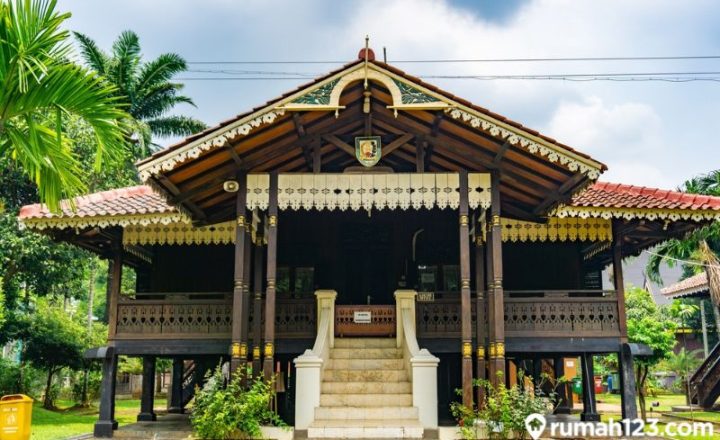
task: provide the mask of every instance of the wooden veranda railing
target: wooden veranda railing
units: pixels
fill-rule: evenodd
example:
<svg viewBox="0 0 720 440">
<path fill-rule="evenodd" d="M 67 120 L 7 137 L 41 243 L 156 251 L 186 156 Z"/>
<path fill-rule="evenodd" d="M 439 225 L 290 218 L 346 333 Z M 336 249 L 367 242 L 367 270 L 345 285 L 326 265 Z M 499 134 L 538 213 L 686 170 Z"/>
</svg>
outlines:
<svg viewBox="0 0 720 440">
<path fill-rule="evenodd" d="M 586 337 L 605 337 L 620 336 L 617 299 L 614 291 L 584 290 L 539 290 L 535 291 L 506 291 L 504 298 L 505 337 L 565 337 L 569 336 Z M 424 301 L 421 294 L 416 307 L 418 335 L 421 338 L 456 338 L 460 336 L 461 329 L 460 300 L 458 293 L 448 292 L 441 292 L 426 296 Z M 476 328 L 476 301 L 472 302 L 473 332 Z"/>
<path fill-rule="evenodd" d="M 115 339 L 230 339 L 232 320 L 232 300 L 231 293 L 141 293 L 123 296 L 118 303 Z M 291 297 L 280 293 L 277 298 L 276 313 L 276 333 L 279 338 L 291 339 L 314 338 L 316 330 L 316 311 L 314 296 Z M 253 338 L 253 309 L 250 308 L 249 338 Z M 264 322 L 264 307 L 260 319 Z"/>
<path fill-rule="evenodd" d="M 504 301 L 505 337 L 619 337 L 617 297 L 613 291 L 577 290 L 571 291 L 540 290 L 536 291 L 506 291 Z M 121 297 L 117 307 L 116 339 L 230 339 L 232 308 L 231 293 L 144 293 Z M 419 338 L 459 338 L 461 330 L 460 298 L 458 292 L 420 292 L 418 296 L 416 307 L 417 334 Z M 276 309 L 276 334 L 279 339 L 313 339 L 316 334 L 316 304 L 313 295 L 296 295 L 278 294 Z M 395 306 L 372 305 L 372 325 L 354 324 L 353 315 L 359 306 L 336 306 L 336 334 L 345 336 L 393 335 L 396 323 Z M 472 330 L 476 329 L 476 301 L 472 301 Z M 250 311 L 249 338 L 253 338 L 254 318 L 251 307 Z M 259 320 L 264 323 L 264 306 Z M 369 328 L 373 333 L 367 334 Z"/>
</svg>

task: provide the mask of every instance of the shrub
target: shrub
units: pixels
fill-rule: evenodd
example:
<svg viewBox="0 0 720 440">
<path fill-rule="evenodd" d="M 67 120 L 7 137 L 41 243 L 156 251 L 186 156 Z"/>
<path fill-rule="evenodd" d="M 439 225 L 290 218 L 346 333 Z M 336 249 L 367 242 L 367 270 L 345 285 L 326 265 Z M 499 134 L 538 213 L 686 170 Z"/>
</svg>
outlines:
<svg viewBox="0 0 720 440">
<path fill-rule="evenodd" d="M 206 383 L 203 388 L 196 387 L 194 406 L 190 418 L 195 434 L 204 439 L 257 438 L 262 438 L 261 425 L 270 424 L 277 426 L 286 426 L 275 412 L 271 410 L 271 404 L 274 397 L 274 382 L 259 378 L 252 379 L 248 370 L 238 369 L 226 386 L 225 379 L 220 366 L 213 372 L 208 373 Z"/>
<path fill-rule="evenodd" d="M 485 397 L 483 404 L 478 408 L 468 407 L 458 402 L 451 403 L 451 412 L 458 421 L 463 438 L 470 440 L 477 438 L 476 423 L 483 422 L 487 428 L 491 438 L 506 439 L 512 435 L 516 438 L 526 438 L 525 418 L 534 413 L 547 414 L 552 411 L 557 400 L 557 395 L 554 391 L 549 395 L 543 393 L 542 389 L 545 382 L 550 381 L 553 391 L 561 382 L 543 376 L 541 383 L 536 385 L 534 391 L 525 389 L 517 385 L 508 388 L 503 380 L 499 380 L 497 386 L 492 386 L 488 380 L 474 380 L 474 386 L 484 387 Z M 518 382 L 524 384 L 524 377 L 519 371 Z"/>
</svg>

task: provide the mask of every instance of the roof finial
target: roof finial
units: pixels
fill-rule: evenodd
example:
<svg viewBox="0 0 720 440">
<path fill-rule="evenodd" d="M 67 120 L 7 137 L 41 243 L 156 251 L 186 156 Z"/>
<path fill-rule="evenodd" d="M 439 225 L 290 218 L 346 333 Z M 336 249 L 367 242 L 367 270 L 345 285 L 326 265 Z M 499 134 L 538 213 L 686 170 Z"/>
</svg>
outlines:
<svg viewBox="0 0 720 440">
<path fill-rule="evenodd" d="M 364 64 L 365 72 L 364 85 L 364 89 L 367 90 L 368 86 L 368 74 L 369 42 L 369 35 L 366 35 L 365 39 Z"/>
</svg>

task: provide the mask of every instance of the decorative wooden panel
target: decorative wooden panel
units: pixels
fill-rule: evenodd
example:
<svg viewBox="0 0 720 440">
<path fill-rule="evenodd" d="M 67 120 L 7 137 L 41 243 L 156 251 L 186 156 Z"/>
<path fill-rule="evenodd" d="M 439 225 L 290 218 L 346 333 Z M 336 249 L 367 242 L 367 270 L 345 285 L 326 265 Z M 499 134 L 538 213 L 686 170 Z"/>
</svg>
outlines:
<svg viewBox="0 0 720 440">
<path fill-rule="evenodd" d="M 173 339 L 196 338 L 230 338 L 232 302 L 228 299 L 184 299 L 196 295 L 184 294 L 180 296 L 149 294 L 140 294 L 149 298 L 161 296 L 162 299 L 124 299 L 118 305 L 116 339 Z"/>
<path fill-rule="evenodd" d="M 619 336 L 617 300 L 614 293 L 602 292 L 566 292 L 549 291 L 547 292 L 513 292 L 505 296 L 504 305 L 505 333 L 507 337 L 567 337 L 571 336 L 588 337 L 600 337 Z M 461 330 L 460 307 L 460 297 L 444 296 L 431 302 L 418 302 L 416 305 L 418 336 L 422 338 L 459 338 Z M 473 307 L 473 320 L 477 316 Z"/>
<path fill-rule="evenodd" d="M 276 305 L 275 330 L 277 338 L 283 339 L 302 338 L 315 338 L 316 334 L 316 304 L 314 296 L 306 298 L 278 298 Z"/>
<path fill-rule="evenodd" d="M 348 306 L 335 306 L 335 335 L 340 337 L 347 336 L 391 336 L 395 335 L 396 329 L 396 314 L 395 305 L 352 305 Z M 371 322 L 366 324 L 354 322 L 354 318 L 355 312 L 369 312 L 371 313 Z"/>
</svg>

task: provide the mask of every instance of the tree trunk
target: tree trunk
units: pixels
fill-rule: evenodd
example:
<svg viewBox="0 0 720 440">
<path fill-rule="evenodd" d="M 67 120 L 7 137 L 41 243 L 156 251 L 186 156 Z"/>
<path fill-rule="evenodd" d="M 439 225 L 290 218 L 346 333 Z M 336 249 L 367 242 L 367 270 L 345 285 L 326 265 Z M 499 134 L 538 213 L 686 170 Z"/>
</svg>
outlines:
<svg viewBox="0 0 720 440">
<path fill-rule="evenodd" d="M 638 397 L 641 414 L 641 418 L 646 421 L 647 417 L 646 418 L 645 382 L 648 375 L 645 373 L 646 367 L 639 365 L 637 367 L 636 377 Z"/>
<path fill-rule="evenodd" d="M 54 368 L 49 368 L 48 373 L 45 390 L 43 404 L 43 408 L 50 410 L 54 409 L 54 402 L 51 395 L 52 380 L 55 371 Z"/>
<path fill-rule="evenodd" d="M 91 407 L 90 406 L 88 395 L 89 372 L 89 366 L 83 370 L 83 382 L 81 396 L 81 400 L 80 405 L 85 408 Z"/>
<path fill-rule="evenodd" d="M 711 302 L 711 306 L 713 311 L 715 322 L 716 327 L 716 331 L 719 337 L 720 337 L 720 309 L 717 304 L 715 304 Z"/>
</svg>

